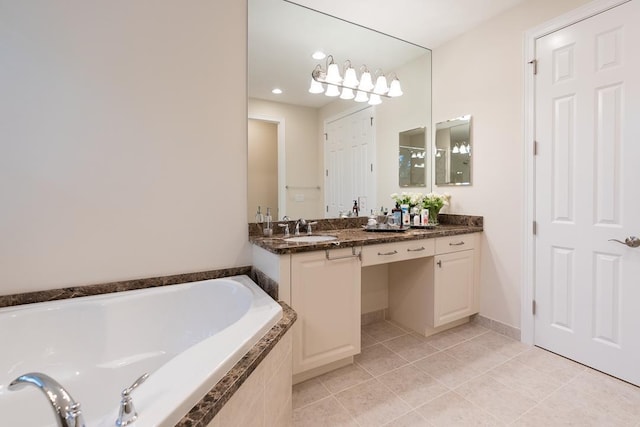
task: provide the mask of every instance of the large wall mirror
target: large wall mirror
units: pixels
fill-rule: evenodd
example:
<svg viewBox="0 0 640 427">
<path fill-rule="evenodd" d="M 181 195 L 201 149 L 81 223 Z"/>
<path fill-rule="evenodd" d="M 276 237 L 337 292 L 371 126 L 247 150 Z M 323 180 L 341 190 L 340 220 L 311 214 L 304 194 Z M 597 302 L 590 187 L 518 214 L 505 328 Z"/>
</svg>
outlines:
<svg viewBox="0 0 640 427">
<path fill-rule="evenodd" d="M 471 116 L 467 115 L 436 124 L 435 163 L 435 181 L 437 186 L 456 185 L 471 185 L 472 179 L 472 139 Z"/>
<path fill-rule="evenodd" d="M 398 179 L 398 136 L 401 131 L 419 128 L 431 123 L 431 51 L 427 49 L 283 0 L 249 0 L 248 27 L 248 152 L 248 218 L 252 221 L 259 205 L 263 211 L 270 206 L 274 218 L 280 219 L 284 216 L 309 219 L 339 216 L 341 212 L 350 212 L 355 199 L 360 202 L 360 215 L 392 205 L 390 194 L 403 191 Z M 389 78 L 398 77 L 403 93 L 400 97 L 384 98 L 378 106 L 309 92 L 312 71 L 318 65 L 326 69 L 327 59 L 315 59 L 311 56 L 317 51 L 332 56 L 343 77 L 347 59 L 360 77 L 365 65 L 375 80 L 377 75 L 383 74 Z M 414 176 L 428 192 L 431 188 L 432 158 L 426 157 L 421 176 Z M 433 153 L 431 136 L 427 131 L 425 153 Z"/>
</svg>

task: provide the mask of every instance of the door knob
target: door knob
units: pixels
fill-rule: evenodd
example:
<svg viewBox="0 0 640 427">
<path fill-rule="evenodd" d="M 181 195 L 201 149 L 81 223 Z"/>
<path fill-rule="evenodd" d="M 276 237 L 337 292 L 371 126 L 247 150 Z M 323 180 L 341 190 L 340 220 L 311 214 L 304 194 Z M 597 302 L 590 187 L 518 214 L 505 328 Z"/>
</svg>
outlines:
<svg viewBox="0 0 640 427">
<path fill-rule="evenodd" d="M 640 238 L 633 236 L 631 236 L 626 238 L 624 242 L 617 239 L 609 239 L 609 241 L 612 241 L 620 243 L 632 248 L 640 247 Z"/>
</svg>

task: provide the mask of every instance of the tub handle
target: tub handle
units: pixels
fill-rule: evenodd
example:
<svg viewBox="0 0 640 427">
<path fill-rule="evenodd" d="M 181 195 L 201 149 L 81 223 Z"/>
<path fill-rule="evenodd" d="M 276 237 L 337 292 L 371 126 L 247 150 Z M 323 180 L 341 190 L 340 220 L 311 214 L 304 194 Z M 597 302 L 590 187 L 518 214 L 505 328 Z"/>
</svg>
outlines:
<svg viewBox="0 0 640 427">
<path fill-rule="evenodd" d="M 136 420 L 138 415 L 133 404 L 133 401 L 130 394 L 150 376 L 146 373 L 136 379 L 132 385 L 124 389 L 121 394 L 121 400 L 119 414 L 115 424 L 119 427 L 126 426 Z"/>
</svg>

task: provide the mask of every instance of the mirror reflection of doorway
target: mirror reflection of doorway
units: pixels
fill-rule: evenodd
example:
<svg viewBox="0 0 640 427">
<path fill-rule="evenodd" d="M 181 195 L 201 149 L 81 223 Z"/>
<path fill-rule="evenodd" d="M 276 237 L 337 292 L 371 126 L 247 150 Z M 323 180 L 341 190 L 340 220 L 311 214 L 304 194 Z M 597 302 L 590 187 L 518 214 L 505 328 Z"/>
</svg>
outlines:
<svg viewBox="0 0 640 427">
<path fill-rule="evenodd" d="M 257 209 L 259 205 L 264 215 L 268 206 L 271 209 L 272 218 L 279 218 L 278 205 L 278 124 L 271 122 L 253 119 L 248 119 L 248 209 L 247 213 L 249 222 L 254 222 Z"/>
</svg>

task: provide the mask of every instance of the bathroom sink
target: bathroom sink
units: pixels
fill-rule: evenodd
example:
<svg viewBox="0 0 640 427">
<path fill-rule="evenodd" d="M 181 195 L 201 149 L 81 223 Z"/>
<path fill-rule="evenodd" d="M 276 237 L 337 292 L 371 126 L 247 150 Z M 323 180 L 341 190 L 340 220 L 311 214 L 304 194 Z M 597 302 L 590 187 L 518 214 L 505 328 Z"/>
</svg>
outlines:
<svg viewBox="0 0 640 427">
<path fill-rule="evenodd" d="M 288 242 L 307 243 L 314 243 L 332 241 L 338 238 L 334 236 L 322 235 L 306 235 L 302 236 L 296 236 L 283 239 Z"/>
</svg>

